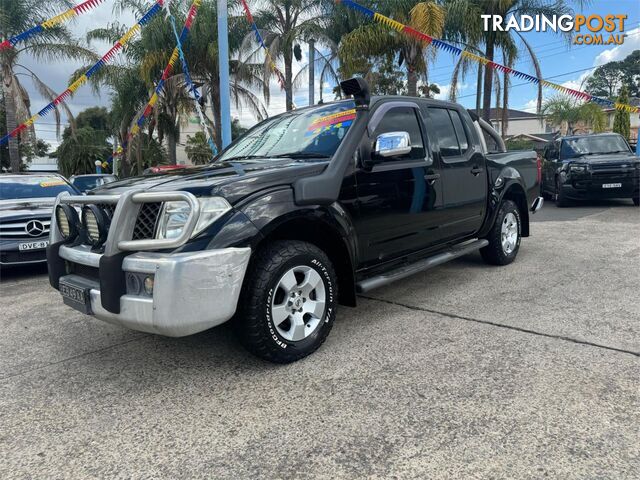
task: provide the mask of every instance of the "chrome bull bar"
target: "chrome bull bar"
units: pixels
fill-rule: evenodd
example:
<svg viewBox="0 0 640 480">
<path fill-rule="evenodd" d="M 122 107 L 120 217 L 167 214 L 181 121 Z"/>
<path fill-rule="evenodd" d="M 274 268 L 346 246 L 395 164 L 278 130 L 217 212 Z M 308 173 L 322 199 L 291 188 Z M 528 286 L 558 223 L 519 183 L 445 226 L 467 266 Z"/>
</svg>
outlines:
<svg viewBox="0 0 640 480">
<path fill-rule="evenodd" d="M 196 197 L 188 192 L 150 192 L 131 191 L 118 195 L 92 195 L 72 196 L 67 193 L 62 193 L 57 197 L 52 214 L 50 234 L 51 243 L 61 242 L 63 238 L 58 228 L 55 213 L 57 204 L 79 205 L 96 204 L 112 204 L 116 205 L 105 245 L 105 255 L 113 255 L 125 251 L 143 251 L 176 248 L 184 244 L 188 241 L 195 230 L 200 213 L 200 205 Z M 145 203 L 162 203 L 172 201 L 185 201 L 190 207 L 190 212 L 183 230 L 178 237 L 170 239 L 147 239 L 133 240 L 132 236 L 141 206 Z M 161 216 L 164 209 L 164 204 L 159 216 Z"/>
</svg>

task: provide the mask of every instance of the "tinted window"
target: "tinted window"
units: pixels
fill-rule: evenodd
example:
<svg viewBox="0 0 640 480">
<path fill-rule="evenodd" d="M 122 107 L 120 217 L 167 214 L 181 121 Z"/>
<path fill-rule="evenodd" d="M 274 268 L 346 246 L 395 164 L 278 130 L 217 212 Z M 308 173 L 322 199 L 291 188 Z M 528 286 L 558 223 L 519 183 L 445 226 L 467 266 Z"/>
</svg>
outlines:
<svg viewBox="0 0 640 480">
<path fill-rule="evenodd" d="M 446 109 L 438 108 L 430 108 L 429 113 L 432 125 L 433 133 L 437 138 L 441 154 L 444 157 L 460 156 L 460 151 L 454 127 L 448 112 Z"/>
<path fill-rule="evenodd" d="M 73 195 L 78 193 L 63 180 L 57 177 L 51 177 L 26 175 L 23 177 L 10 177 L 0 178 L 0 200 L 18 199 L 55 197 L 62 192 L 68 192 Z"/>
<path fill-rule="evenodd" d="M 408 156 L 411 159 L 425 159 L 425 150 L 421 132 L 415 109 L 408 107 L 397 107 L 390 110 L 386 113 L 378 125 L 374 133 L 374 138 L 383 133 L 403 131 L 408 133 L 410 137 L 412 150 Z M 387 160 L 394 160 L 394 158 L 388 158 Z"/>
<path fill-rule="evenodd" d="M 456 111 L 449 110 L 450 115 L 454 126 L 458 141 L 459 146 L 462 153 L 466 152 L 469 146 L 468 138 L 461 119 L 460 114 Z"/>
<path fill-rule="evenodd" d="M 626 142 L 621 136 L 615 135 L 608 135 L 604 136 L 591 136 L 565 139 L 561 145 L 561 159 L 568 159 L 591 154 L 595 155 L 599 154 L 616 153 L 631 153 Z"/>
</svg>

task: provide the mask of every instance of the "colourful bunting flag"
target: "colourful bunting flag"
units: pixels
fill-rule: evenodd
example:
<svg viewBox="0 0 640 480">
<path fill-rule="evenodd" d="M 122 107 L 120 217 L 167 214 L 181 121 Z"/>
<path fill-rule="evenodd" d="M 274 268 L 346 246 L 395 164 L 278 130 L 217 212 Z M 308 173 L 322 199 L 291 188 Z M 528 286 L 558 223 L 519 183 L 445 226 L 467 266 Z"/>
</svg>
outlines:
<svg viewBox="0 0 640 480">
<path fill-rule="evenodd" d="M 140 31 L 142 25 L 148 23 L 152 16 L 161 10 L 162 6 L 164 0 L 158 0 L 128 32 L 97 62 L 84 74 L 69 85 L 68 88 L 42 109 L 35 115 L 12 131 L 0 139 L 0 145 L 6 144 L 11 137 L 15 138 L 20 132 L 33 125 L 37 119 L 44 116 L 54 109 L 54 107 L 62 102 L 70 96 L 92 76 L 101 68 L 110 61 L 117 52 Z"/>
<path fill-rule="evenodd" d="M 75 17 L 87 12 L 105 1 L 106 0 L 87 0 L 72 8 L 23 32 L 1 42 L 0 43 L 0 51 L 4 49 L 12 48 L 18 43 L 27 39 L 34 35 L 38 34 L 44 30 L 52 28 L 66 22 Z"/>
<path fill-rule="evenodd" d="M 361 13 L 367 17 L 399 32 L 402 32 L 415 38 L 429 43 L 439 48 L 455 55 L 461 55 L 491 68 L 535 84 L 541 84 L 545 86 L 586 101 L 592 101 L 596 103 L 632 113 L 636 113 L 640 112 L 640 108 L 633 106 L 614 102 L 606 99 L 600 98 L 584 92 L 568 88 L 528 74 L 518 71 L 462 49 L 441 40 L 435 39 L 430 36 L 363 6 L 352 0 L 335 0 L 336 2 Z M 241 0 L 244 4 L 246 0 Z"/>
</svg>

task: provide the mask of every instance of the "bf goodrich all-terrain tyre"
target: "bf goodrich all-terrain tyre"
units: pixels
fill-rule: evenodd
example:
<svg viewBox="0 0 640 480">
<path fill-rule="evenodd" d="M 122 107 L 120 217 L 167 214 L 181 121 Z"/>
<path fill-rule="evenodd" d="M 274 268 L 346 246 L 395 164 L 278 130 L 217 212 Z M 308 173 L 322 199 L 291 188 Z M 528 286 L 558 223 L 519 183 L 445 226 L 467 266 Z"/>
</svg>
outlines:
<svg viewBox="0 0 640 480">
<path fill-rule="evenodd" d="M 636 207 L 640 206 L 640 195 L 639 197 L 635 197 L 633 198 L 633 202 Z"/>
<path fill-rule="evenodd" d="M 521 217 L 517 206 L 512 200 L 504 200 L 498 211 L 495 222 L 486 238 L 490 244 L 479 251 L 483 258 L 487 263 L 495 265 L 506 265 L 512 262 L 516 257 L 519 249 L 521 238 Z"/>
<path fill-rule="evenodd" d="M 273 362 L 288 363 L 298 360 L 314 352 L 324 342 L 332 327 L 336 315 L 337 299 L 337 283 L 334 268 L 324 252 L 312 244 L 299 241 L 276 241 L 257 251 L 251 262 L 241 296 L 235 323 L 239 337 L 248 350 L 260 357 Z"/>
</svg>

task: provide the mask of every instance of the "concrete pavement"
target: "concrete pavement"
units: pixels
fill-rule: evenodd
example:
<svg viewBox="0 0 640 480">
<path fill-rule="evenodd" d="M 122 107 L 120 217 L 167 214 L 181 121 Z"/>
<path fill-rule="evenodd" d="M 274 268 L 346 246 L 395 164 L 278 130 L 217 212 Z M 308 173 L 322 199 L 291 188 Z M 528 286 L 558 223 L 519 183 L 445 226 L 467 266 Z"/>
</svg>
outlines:
<svg viewBox="0 0 640 480">
<path fill-rule="evenodd" d="M 227 325 L 184 339 L 170 339 L 123 330 L 65 308 L 41 271 L 4 274 L 0 286 L 0 458 L 0 478 L 565 478 L 636 478 L 640 467 L 640 350 L 638 286 L 640 267 L 640 211 L 624 201 L 566 209 L 547 204 L 532 225 L 532 237 L 524 239 L 517 262 L 505 268 L 489 267 L 472 255 L 362 297 L 357 309 L 342 308 L 330 337 L 320 350 L 303 361 L 287 366 L 270 365 L 250 356 L 238 345 Z"/>
</svg>

